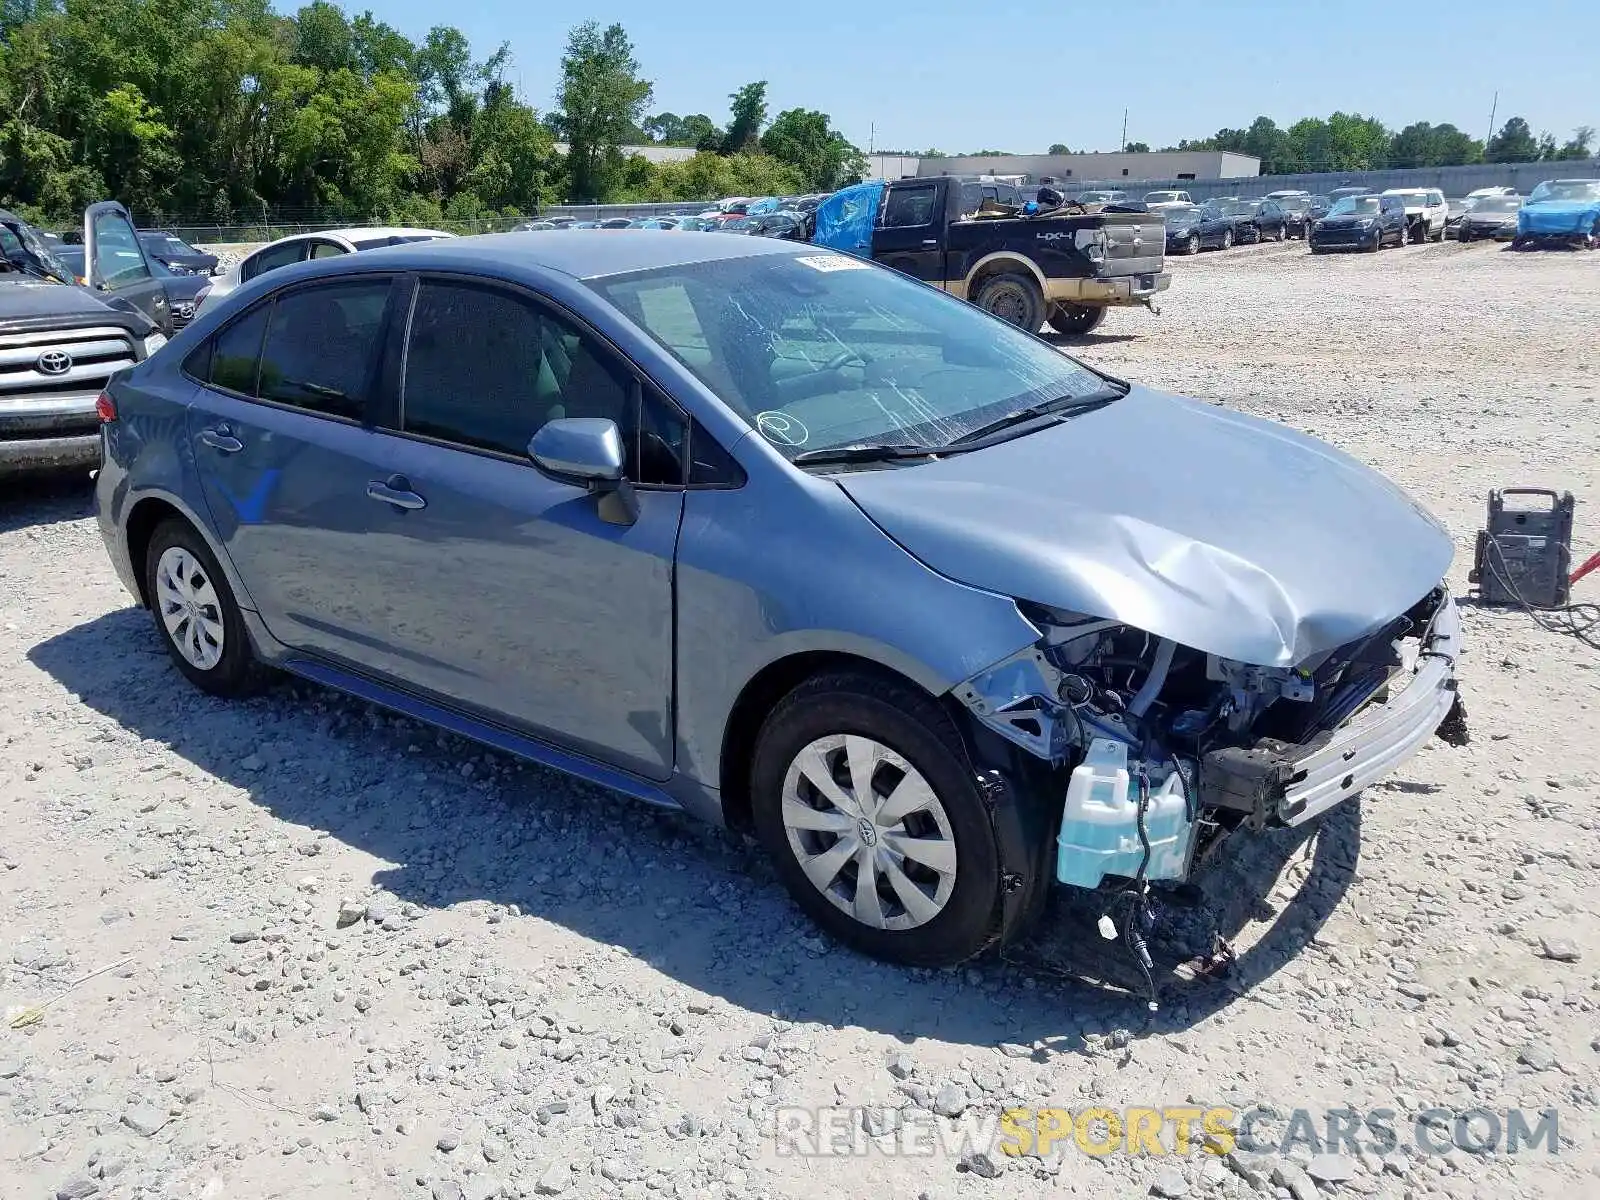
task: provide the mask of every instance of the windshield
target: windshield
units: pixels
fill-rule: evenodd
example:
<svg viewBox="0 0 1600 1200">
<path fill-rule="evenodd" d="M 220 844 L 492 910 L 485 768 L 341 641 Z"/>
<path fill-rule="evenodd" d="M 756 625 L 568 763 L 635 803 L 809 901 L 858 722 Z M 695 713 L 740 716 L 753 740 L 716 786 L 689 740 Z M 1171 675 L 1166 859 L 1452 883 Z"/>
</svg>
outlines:
<svg viewBox="0 0 1600 1200">
<path fill-rule="evenodd" d="M 1329 211 L 1329 216 L 1376 216 L 1380 210 L 1380 201 L 1378 197 L 1365 197 L 1345 196 L 1336 200 Z"/>
<path fill-rule="evenodd" d="M 757 255 L 683 265 L 588 281 L 589 286 L 624 313 L 786 456 L 835 447 L 881 444 L 939 447 L 1027 405 L 1092 394 L 1105 386 L 1103 378 L 1034 337 L 893 271 L 837 253 Z"/>
<path fill-rule="evenodd" d="M 1572 201 L 1583 202 L 1600 200 L 1600 181 L 1576 181 L 1546 181 L 1538 185 L 1529 197 L 1530 202 L 1551 201 Z"/>
<path fill-rule="evenodd" d="M 1197 210 L 1193 205 L 1184 204 L 1165 208 L 1162 212 L 1163 219 L 1168 224 L 1189 224 L 1195 219 Z"/>
<path fill-rule="evenodd" d="M 351 243 L 358 251 L 370 250 L 389 246 L 437 240 L 437 235 L 425 234 L 417 235 L 393 235 L 376 238 L 353 239 Z"/>
<path fill-rule="evenodd" d="M 1515 213 L 1521 208 L 1521 200 L 1513 197 L 1483 197 L 1472 206 L 1473 213 Z"/>
<path fill-rule="evenodd" d="M 172 255 L 194 256 L 201 253 L 172 234 L 166 233 L 147 233 L 139 235 L 139 240 L 147 250 L 162 252 Z"/>
<path fill-rule="evenodd" d="M 0 223 L 13 237 L 3 239 L 3 248 L 6 259 L 14 269 L 22 270 L 31 269 L 68 284 L 76 282 L 76 277 L 40 237 L 34 228 L 22 220 L 12 218 Z"/>
<path fill-rule="evenodd" d="M 1176 191 L 1155 191 L 1147 193 L 1144 197 L 1144 202 L 1148 204 L 1175 202 L 1180 199 L 1181 193 Z"/>
<path fill-rule="evenodd" d="M 1227 216 L 1245 214 L 1250 211 L 1248 207 L 1244 202 L 1235 200 L 1216 200 L 1208 203 L 1206 207 L 1214 214 Z"/>
</svg>

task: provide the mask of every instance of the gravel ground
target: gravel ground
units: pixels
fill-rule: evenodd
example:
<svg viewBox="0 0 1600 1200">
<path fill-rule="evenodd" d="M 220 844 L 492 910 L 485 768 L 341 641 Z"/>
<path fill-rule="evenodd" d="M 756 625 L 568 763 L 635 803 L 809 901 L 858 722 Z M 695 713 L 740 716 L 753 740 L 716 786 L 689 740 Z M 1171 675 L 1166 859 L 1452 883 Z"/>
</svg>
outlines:
<svg viewBox="0 0 1600 1200">
<path fill-rule="evenodd" d="M 217 703 L 185 685 L 111 573 L 79 483 L 0 488 L 0 1197 L 391 1197 L 475 1200 L 504 1196 L 1173 1196 L 1579 1197 L 1600 1194 L 1596 1004 L 1600 655 L 1517 614 L 1463 608 L 1471 649 L 1462 671 L 1475 737 L 1460 751 L 1437 744 L 1314 830 L 1228 845 L 1155 949 L 1168 992 L 1160 1013 L 1099 982 L 1126 970 L 1093 936 L 1093 914 L 1061 901 L 1035 944 L 955 972 L 906 971 L 863 960 L 824 941 L 795 913 L 759 855 L 729 836 L 522 765 L 314 687 L 288 682 L 245 704 Z M 1600 256 L 1447 245 L 1314 260 L 1293 242 L 1177 260 L 1163 316 L 1116 312 L 1080 353 L 1114 372 L 1279 419 L 1332 440 L 1408 486 L 1456 531 L 1460 594 L 1488 486 L 1536 483 L 1597 496 Z M 839 1119 L 911 1152 L 931 1146 L 904 1133 L 980 1128 L 1007 1106 L 1175 1106 L 1271 1107 L 1263 1131 L 1284 1130 L 1293 1108 L 1374 1110 L 1559 1109 L 1560 1153 L 1312 1154 L 1305 1138 L 1275 1154 L 1152 1156 L 962 1152 L 798 1158 L 773 1136 L 775 1106 L 874 1107 Z M 1181 961 L 1214 927 L 1232 939 L 1240 960 L 1226 979 L 1186 979 Z M 1583 505 L 1578 554 L 1592 552 L 1597 528 Z"/>
</svg>

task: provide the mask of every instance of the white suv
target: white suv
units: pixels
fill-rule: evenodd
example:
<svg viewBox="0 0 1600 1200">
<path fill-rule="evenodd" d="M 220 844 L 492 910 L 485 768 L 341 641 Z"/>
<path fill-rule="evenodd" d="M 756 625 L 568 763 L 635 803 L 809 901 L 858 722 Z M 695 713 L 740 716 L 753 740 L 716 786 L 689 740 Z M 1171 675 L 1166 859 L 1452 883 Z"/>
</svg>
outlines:
<svg viewBox="0 0 1600 1200">
<path fill-rule="evenodd" d="M 1441 190 L 1435 189 L 1413 188 L 1393 188 L 1383 191 L 1383 195 L 1401 197 L 1405 205 L 1409 240 L 1419 242 L 1430 240 L 1443 242 L 1448 216 L 1448 204 Z"/>
<path fill-rule="evenodd" d="M 195 315 L 199 314 L 202 304 L 212 308 L 227 294 L 260 274 L 309 259 L 331 257 L 393 245 L 452 237 L 451 233 L 434 230 L 398 227 L 355 227 L 293 235 L 277 240 L 251 253 L 200 291 L 195 300 Z"/>
</svg>

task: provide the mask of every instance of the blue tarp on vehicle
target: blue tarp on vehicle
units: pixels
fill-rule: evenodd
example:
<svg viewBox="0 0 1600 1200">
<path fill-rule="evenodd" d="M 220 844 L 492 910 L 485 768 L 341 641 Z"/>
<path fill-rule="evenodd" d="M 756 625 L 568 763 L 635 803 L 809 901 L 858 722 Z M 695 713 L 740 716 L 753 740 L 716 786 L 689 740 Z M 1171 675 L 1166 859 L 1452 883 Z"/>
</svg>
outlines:
<svg viewBox="0 0 1600 1200">
<path fill-rule="evenodd" d="M 870 257 L 872 233 L 884 188 L 883 181 L 872 181 L 845 188 L 826 198 L 817 208 L 813 243 L 864 257 Z"/>
<path fill-rule="evenodd" d="M 762 215 L 780 210 L 782 206 L 781 199 L 777 197 L 763 197 L 749 203 L 746 210 L 748 216 Z"/>
<path fill-rule="evenodd" d="M 1540 237 L 1572 237 L 1590 234 L 1600 228 L 1600 181 L 1580 180 L 1558 180 L 1541 183 L 1524 203 L 1518 214 L 1518 235 Z"/>
</svg>

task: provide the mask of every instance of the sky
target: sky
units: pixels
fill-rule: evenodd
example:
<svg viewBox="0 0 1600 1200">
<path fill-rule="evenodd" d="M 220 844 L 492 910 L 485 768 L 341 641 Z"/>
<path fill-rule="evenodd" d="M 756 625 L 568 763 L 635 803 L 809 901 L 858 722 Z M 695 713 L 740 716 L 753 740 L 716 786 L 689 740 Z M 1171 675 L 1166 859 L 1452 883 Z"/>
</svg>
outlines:
<svg viewBox="0 0 1600 1200">
<path fill-rule="evenodd" d="M 1304 6 L 1248 0 L 1170 0 L 1022 3 L 1017 0 L 898 0 L 893 4 L 663 3 L 658 0 L 613 0 L 608 8 L 536 6 L 496 0 L 442 6 L 428 0 L 342 0 L 351 13 L 366 8 L 416 41 L 434 24 L 455 24 L 482 58 L 507 41 L 515 60 L 509 76 L 524 100 L 542 110 L 552 107 L 567 30 L 585 19 L 623 24 L 655 93 L 650 112 L 703 113 L 725 124 L 729 93 L 751 80 L 767 79 L 770 115 L 795 106 L 827 111 L 837 129 L 863 149 L 1002 150 L 1039 153 L 1057 141 L 1075 150 L 1116 150 L 1127 108 L 1127 138 L 1157 148 L 1269 116 L 1281 125 L 1339 110 L 1377 117 L 1394 130 L 1417 120 L 1452 124 L 1483 138 L 1498 88 L 1496 127 L 1515 115 L 1564 142 L 1576 125 L 1600 126 L 1600 79 L 1592 46 L 1593 7 L 1570 0 L 1543 0 L 1511 6 L 1489 0 L 1410 6 L 1387 0 L 1348 0 Z"/>
</svg>

